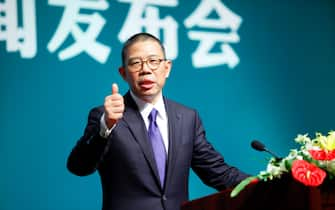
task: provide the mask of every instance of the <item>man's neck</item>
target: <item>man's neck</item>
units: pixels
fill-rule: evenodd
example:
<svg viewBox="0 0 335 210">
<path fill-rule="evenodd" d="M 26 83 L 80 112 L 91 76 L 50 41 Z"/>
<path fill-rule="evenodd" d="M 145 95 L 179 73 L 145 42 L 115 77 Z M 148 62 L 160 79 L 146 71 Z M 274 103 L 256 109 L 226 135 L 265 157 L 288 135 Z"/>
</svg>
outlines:
<svg viewBox="0 0 335 210">
<path fill-rule="evenodd" d="M 162 97 L 162 92 L 160 92 L 160 94 L 153 96 L 139 96 L 135 94 L 135 93 L 130 90 L 131 96 L 137 101 L 142 101 L 144 103 L 149 103 L 153 105 L 154 105 L 160 100 L 162 100 L 163 96 Z"/>
</svg>

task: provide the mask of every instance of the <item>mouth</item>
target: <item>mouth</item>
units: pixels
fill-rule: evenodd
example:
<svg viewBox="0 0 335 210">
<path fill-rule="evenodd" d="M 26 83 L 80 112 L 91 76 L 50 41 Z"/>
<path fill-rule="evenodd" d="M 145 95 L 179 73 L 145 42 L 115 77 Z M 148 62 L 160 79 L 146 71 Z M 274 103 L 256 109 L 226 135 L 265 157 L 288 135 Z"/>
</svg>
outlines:
<svg viewBox="0 0 335 210">
<path fill-rule="evenodd" d="M 141 82 L 140 80 L 139 85 L 142 89 L 147 90 L 151 89 L 155 84 L 155 82 L 151 80 L 144 80 L 142 81 Z"/>
</svg>

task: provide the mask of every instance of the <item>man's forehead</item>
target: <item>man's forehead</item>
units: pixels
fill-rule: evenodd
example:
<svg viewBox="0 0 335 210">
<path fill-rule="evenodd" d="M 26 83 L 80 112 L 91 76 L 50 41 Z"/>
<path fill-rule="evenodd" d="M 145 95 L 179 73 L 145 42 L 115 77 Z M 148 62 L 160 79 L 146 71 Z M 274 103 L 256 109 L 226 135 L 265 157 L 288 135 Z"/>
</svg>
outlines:
<svg viewBox="0 0 335 210">
<path fill-rule="evenodd" d="M 157 55 L 157 56 L 161 56 L 163 55 L 163 51 L 160 45 L 157 41 L 153 40 L 146 40 L 142 41 L 138 41 L 129 46 L 127 51 L 128 57 L 137 57 L 135 56 L 141 57 L 142 55 L 140 54 L 146 54 L 146 56 Z"/>
</svg>

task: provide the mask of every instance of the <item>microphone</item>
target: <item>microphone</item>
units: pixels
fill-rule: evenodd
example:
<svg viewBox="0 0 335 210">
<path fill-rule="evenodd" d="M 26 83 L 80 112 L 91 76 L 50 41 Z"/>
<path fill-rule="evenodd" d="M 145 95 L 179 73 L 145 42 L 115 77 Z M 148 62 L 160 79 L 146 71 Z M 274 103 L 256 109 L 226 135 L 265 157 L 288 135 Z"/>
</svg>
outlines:
<svg viewBox="0 0 335 210">
<path fill-rule="evenodd" d="M 252 148 L 258 151 L 264 152 L 262 151 L 264 151 L 272 155 L 276 160 L 276 161 L 280 161 L 282 158 L 279 157 L 271 151 L 266 148 L 264 144 L 256 140 L 253 140 L 251 143 Z"/>
</svg>

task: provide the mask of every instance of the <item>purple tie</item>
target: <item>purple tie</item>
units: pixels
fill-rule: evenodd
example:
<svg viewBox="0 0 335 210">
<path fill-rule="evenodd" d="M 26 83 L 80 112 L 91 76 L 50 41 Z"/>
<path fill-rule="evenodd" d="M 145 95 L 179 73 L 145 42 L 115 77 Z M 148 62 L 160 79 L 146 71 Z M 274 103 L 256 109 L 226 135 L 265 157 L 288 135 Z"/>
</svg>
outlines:
<svg viewBox="0 0 335 210">
<path fill-rule="evenodd" d="M 154 107 L 148 118 L 149 118 L 149 125 L 148 134 L 151 141 L 156 162 L 160 178 L 161 186 L 163 186 L 164 182 L 165 173 L 166 157 L 166 153 L 162 137 L 156 122 L 156 119 L 158 112 Z"/>
</svg>

